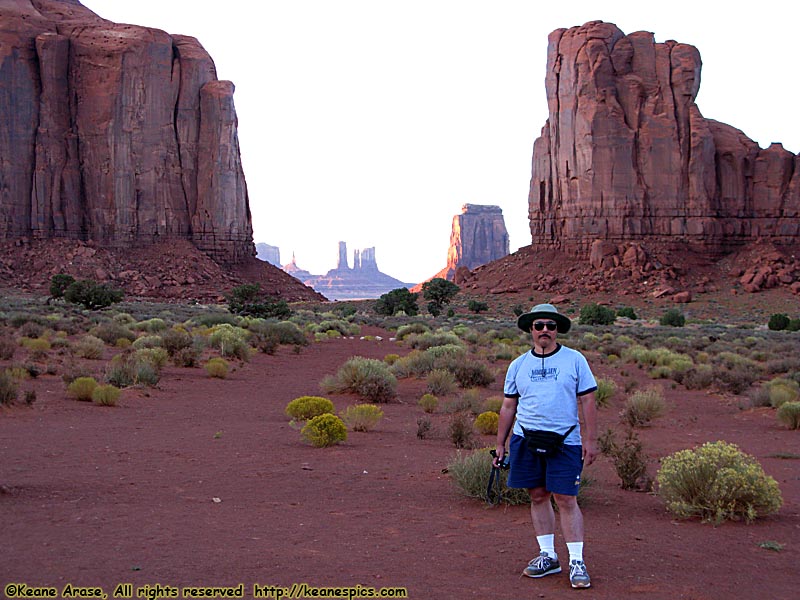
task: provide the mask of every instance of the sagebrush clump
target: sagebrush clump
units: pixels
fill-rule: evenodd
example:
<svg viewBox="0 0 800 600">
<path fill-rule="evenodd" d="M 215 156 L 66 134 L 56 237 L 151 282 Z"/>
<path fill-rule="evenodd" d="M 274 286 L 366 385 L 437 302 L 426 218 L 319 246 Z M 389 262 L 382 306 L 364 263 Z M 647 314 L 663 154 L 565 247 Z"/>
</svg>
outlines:
<svg viewBox="0 0 800 600">
<path fill-rule="evenodd" d="M 632 427 L 643 427 L 648 426 L 653 419 L 663 414 L 665 408 L 663 394 L 660 387 L 653 386 L 643 390 L 637 390 L 629 397 L 622 412 L 622 419 Z"/>
<path fill-rule="evenodd" d="M 791 429 L 794 430 L 800 429 L 800 402 L 796 401 L 790 401 L 782 404 L 778 409 L 776 413 L 777 419 Z"/>
<path fill-rule="evenodd" d="M 301 396 L 290 401 L 285 408 L 285 414 L 295 420 L 307 420 L 320 415 L 334 412 L 334 405 L 329 399 L 317 396 Z"/>
<path fill-rule="evenodd" d="M 92 395 L 98 384 L 96 380 L 92 377 L 79 377 L 67 386 L 67 395 L 75 400 L 84 401 L 92 401 Z"/>
<path fill-rule="evenodd" d="M 721 441 L 707 443 L 699 448 L 679 451 L 663 459 L 657 477 L 659 494 L 664 500 L 669 511 L 681 518 L 699 518 L 706 522 L 720 523 L 726 520 L 743 520 L 750 522 L 759 517 L 777 512 L 782 505 L 781 492 L 775 479 L 765 474 L 761 466 L 753 456 L 743 453 L 736 445 Z"/>
<path fill-rule="evenodd" d="M 359 395 L 364 399 L 374 402 L 388 402 L 396 397 L 397 380 L 383 361 L 361 357 L 352 357 L 338 370 L 336 376 L 326 376 L 319 385 L 323 391 L 329 393 L 336 393 L 351 392 Z"/>
<path fill-rule="evenodd" d="M 121 389 L 109 384 L 105 384 L 103 385 L 98 385 L 93 391 L 91 395 L 91 400 L 96 404 L 104 406 L 116 406 L 121 393 Z"/>
<path fill-rule="evenodd" d="M 315 447 L 327 447 L 347 440 L 347 429 L 345 424 L 337 415 L 326 413 L 314 417 L 308 421 L 301 431 L 302 436 Z"/>
<path fill-rule="evenodd" d="M 371 404 L 360 404 L 348 406 L 341 416 L 344 423 L 354 431 L 366 432 L 374 428 L 383 417 L 385 413 L 378 407 Z"/>
<path fill-rule="evenodd" d="M 490 472 L 492 459 L 488 448 L 466 453 L 458 452 L 448 464 L 447 471 L 456 487 L 467 497 L 488 501 L 487 490 L 488 477 Z M 506 488 L 506 483 L 508 471 L 502 470 L 499 474 L 503 491 L 502 502 L 512 505 L 530 505 L 530 496 L 526 490 L 521 488 Z"/>
</svg>

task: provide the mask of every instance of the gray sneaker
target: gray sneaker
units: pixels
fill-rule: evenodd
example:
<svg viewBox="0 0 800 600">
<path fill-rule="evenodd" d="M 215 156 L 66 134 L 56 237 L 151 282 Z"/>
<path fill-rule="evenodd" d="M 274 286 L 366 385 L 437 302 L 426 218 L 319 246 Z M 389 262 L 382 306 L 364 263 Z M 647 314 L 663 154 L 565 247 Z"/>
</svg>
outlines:
<svg viewBox="0 0 800 600">
<path fill-rule="evenodd" d="M 523 570 L 523 575 L 533 578 L 539 578 L 550 574 L 561 573 L 561 568 L 557 558 L 552 558 L 544 552 L 541 552 L 539 556 L 529 562 L 528 566 Z"/>
<path fill-rule="evenodd" d="M 583 561 L 578 561 L 574 560 L 570 562 L 570 581 L 572 588 L 589 588 L 591 585 L 590 579 L 585 565 Z"/>
</svg>

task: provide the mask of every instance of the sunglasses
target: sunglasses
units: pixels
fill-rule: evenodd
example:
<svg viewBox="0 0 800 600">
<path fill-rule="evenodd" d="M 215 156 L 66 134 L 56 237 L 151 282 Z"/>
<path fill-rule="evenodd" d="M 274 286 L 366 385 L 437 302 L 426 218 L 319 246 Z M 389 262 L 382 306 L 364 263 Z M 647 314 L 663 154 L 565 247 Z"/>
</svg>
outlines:
<svg viewBox="0 0 800 600">
<path fill-rule="evenodd" d="M 546 327 L 548 331 L 555 331 L 557 328 L 557 324 L 554 322 L 536 322 L 532 325 L 536 331 L 542 331 Z"/>
</svg>

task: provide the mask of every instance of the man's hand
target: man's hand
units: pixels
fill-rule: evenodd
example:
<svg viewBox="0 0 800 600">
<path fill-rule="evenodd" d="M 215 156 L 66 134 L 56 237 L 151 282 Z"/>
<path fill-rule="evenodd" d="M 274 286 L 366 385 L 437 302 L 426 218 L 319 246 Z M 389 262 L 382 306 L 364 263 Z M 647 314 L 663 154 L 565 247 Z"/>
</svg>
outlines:
<svg viewBox="0 0 800 600">
<path fill-rule="evenodd" d="M 592 440 L 586 442 L 582 444 L 583 460 L 585 466 L 591 465 L 599 454 L 598 446 L 596 440 Z"/>
</svg>

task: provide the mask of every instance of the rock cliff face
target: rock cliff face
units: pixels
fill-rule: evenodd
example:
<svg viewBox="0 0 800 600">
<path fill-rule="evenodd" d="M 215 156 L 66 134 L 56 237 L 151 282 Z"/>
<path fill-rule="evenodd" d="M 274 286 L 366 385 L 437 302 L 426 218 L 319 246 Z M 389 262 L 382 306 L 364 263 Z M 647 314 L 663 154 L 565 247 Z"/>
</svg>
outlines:
<svg viewBox="0 0 800 600">
<path fill-rule="evenodd" d="M 442 278 L 457 282 L 467 276 L 472 269 L 507 256 L 509 252 L 509 238 L 500 206 L 488 205 L 464 204 L 461 213 L 453 217 L 446 267 L 436 274 L 433 278 Z M 421 285 L 411 289 L 419 292 Z"/>
<path fill-rule="evenodd" d="M 239 152 L 232 82 L 217 80 L 213 61 L 196 39 L 139 26 L 114 24 L 95 15 L 75 0 L 3 0 L 0 26 L 0 240 L 24 237 L 88 239 L 104 247 L 124 248 L 184 238 L 216 260 L 235 264 L 254 255 L 249 200 Z"/>
<path fill-rule="evenodd" d="M 655 43 L 652 33 L 641 32 L 625 35 L 613 23 L 591 22 L 579 27 L 555 30 L 549 37 L 546 83 L 549 117 L 534 146 L 529 214 L 533 247 L 560 249 L 588 257 L 603 264 L 603 257 L 616 256 L 617 264 L 627 252 L 629 261 L 646 261 L 639 243 L 651 248 L 679 245 L 720 256 L 758 239 L 777 244 L 794 244 L 800 229 L 800 159 L 776 143 L 764 150 L 734 127 L 704 118 L 694 101 L 700 86 L 701 58 L 695 47 L 673 41 Z"/>
</svg>

